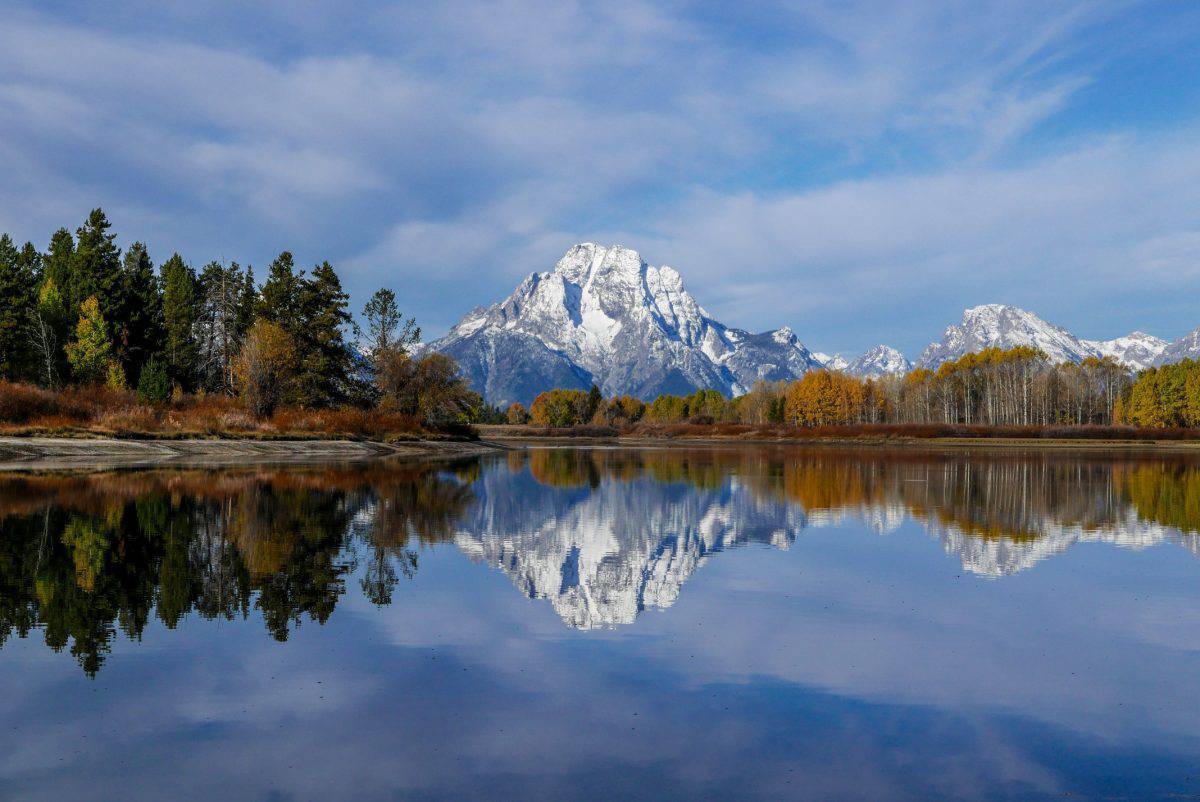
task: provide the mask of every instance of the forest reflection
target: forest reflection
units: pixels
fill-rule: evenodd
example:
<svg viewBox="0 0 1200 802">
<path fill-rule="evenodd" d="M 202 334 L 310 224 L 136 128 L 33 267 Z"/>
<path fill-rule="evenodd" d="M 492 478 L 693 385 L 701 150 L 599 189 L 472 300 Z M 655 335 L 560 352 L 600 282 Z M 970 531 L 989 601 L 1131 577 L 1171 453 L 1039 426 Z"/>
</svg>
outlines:
<svg viewBox="0 0 1200 802">
<path fill-rule="evenodd" d="M 359 573 L 364 594 L 378 604 L 387 604 L 400 575 L 417 570 L 418 553 L 412 546 L 446 541 L 454 521 L 472 501 L 470 482 L 477 476 L 478 464 L 471 462 L 437 467 L 386 464 L 314 470 L 165 471 L 64 476 L 6 477 L 0 481 L 0 646 L 14 634 L 24 637 L 42 627 L 46 644 L 57 651 L 68 647 L 89 676 L 100 669 L 117 632 L 139 640 L 152 615 L 172 629 L 191 612 L 207 619 L 242 619 L 257 609 L 271 635 L 282 642 L 305 618 L 322 624 L 330 617 L 351 576 Z"/>
<path fill-rule="evenodd" d="M 0 478 L 0 647 L 11 637 L 38 634 L 56 651 L 69 649 L 87 674 L 98 672 L 118 634 L 138 640 L 153 619 L 173 629 L 186 617 L 232 620 L 259 616 L 271 636 L 283 642 L 302 621 L 326 622 L 350 586 L 376 605 L 390 605 L 397 585 L 418 570 L 421 547 L 447 542 L 505 572 L 530 597 L 550 597 L 565 624 L 581 628 L 628 623 L 647 606 L 670 607 L 684 581 L 708 556 L 729 545 L 756 541 L 786 547 L 801 529 L 856 517 L 885 532 L 908 517 L 919 522 L 975 573 L 999 577 L 1024 569 L 1080 540 L 1103 540 L 1139 549 L 1168 539 L 1200 555 L 1200 459 L 1186 454 L 1145 456 L 1094 452 L 754 448 L 552 449 L 513 451 L 494 459 L 434 464 L 375 463 L 339 467 L 156 471 Z"/>
<path fill-rule="evenodd" d="M 1185 454 L 1141 454 L 1039 450 L 808 449 L 762 448 L 609 450 L 547 449 L 510 454 L 510 469 L 527 463 L 535 480 L 552 487 L 598 487 L 603 479 L 625 481 L 646 478 L 662 483 L 685 483 L 699 489 L 715 489 L 734 476 L 761 497 L 800 505 L 810 516 L 869 510 L 898 510 L 926 524 L 950 526 L 972 537 L 1035 541 L 1050 528 L 1075 527 L 1090 531 L 1126 525 L 1132 512 L 1139 521 L 1175 528 L 1185 535 L 1200 532 L 1200 457 Z"/>
</svg>

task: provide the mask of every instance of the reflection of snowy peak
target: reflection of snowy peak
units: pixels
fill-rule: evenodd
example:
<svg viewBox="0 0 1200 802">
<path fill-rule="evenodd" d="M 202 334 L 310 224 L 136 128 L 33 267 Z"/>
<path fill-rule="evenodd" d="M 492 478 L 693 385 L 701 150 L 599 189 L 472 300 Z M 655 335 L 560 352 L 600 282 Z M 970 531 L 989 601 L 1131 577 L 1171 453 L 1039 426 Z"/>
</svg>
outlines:
<svg viewBox="0 0 1200 802">
<path fill-rule="evenodd" d="M 594 381 L 606 395 L 627 394 L 650 398 L 664 392 L 687 393 L 700 388 L 713 388 L 731 395 L 746 391 L 757 379 L 780 380 L 796 378 L 819 364 L 788 328 L 756 334 L 725 326 L 712 318 L 685 289 L 679 273 L 669 267 L 648 265 L 635 250 L 585 243 L 572 247 L 551 271 L 529 275 L 506 300 L 487 308 L 472 311 L 431 347 L 455 357 L 473 386 L 492 403 L 529 402 L 536 393 L 555 386 L 586 389 Z"/>
<path fill-rule="evenodd" d="M 1123 519 L 1111 525 L 1096 527 L 1069 526 L 1046 521 L 1039 536 L 1033 539 L 985 538 L 966 534 L 957 527 L 930 526 L 930 530 L 939 536 L 946 553 L 959 557 L 965 570 L 983 576 L 997 578 L 1012 575 L 1032 567 L 1046 559 L 1065 552 L 1077 543 L 1106 543 L 1123 548 L 1139 550 L 1165 543 L 1176 543 L 1200 557 L 1200 545 L 1195 537 L 1164 526 L 1139 520 L 1133 509 L 1126 511 Z"/>
<path fill-rule="evenodd" d="M 595 489 L 555 489 L 537 485 L 527 474 L 502 475 L 493 471 L 476 487 L 480 502 L 475 516 L 467 521 L 455 542 L 466 555 L 501 569 L 529 598 L 548 598 L 561 619 L 571 627 L 585 629 L 631 623 L 643 609 L 670 607 L 678 597 L 682 585 L 711 554 L 731 546 L 756 542 L 787 548 L 804 522 L 800 509 L 760 499 L 734 479 L 711 491 L 680 485 L 665 485 L 646 480 L 628 482 L 605 479 Z"/>
</svg>

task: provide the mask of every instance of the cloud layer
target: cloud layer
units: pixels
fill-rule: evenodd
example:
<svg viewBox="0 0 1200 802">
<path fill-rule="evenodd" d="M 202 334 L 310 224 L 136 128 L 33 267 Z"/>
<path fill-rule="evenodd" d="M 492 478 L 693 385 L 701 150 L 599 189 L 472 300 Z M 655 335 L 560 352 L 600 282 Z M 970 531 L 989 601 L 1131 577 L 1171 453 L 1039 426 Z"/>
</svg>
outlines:
<svg viewBox="0 0 1200 802">
<path fill-rule="evenodd" d="M 125 241 L 143 237 L 160 260 L 176 248 L 195 263 L 222 258 L 263 264 L 285 247 L 306 263 L 328 258 L 343 268 L 358 304 L 377 285 L 393 286 L 434 335 L 475 304 L 494 301 L 529 271 L 545 269 L 575 240 L 614 240 L 678 268 L 710 312 L 754 330 L 790 324 L 815 348 L 856 350 L 884 340 L 915 353 L 970 303 L 1019 302 L 1090 337 L 1113 336 L 1135 327 L 1174 337 L 1200 323 L 1200 312 L 1184 301 L 1200 287 L 1200 222 L 1195 213 L 1200 162 L 1194 70 L 1200 9 L 1157 3 L 857 3 L 763 4 L 733 11 L 726 4 L 625 2 L 594 4 L 511 0 L 502 3 L 376 4 L 128 4 L 104 17 L 84 5 L 17 4 L 0 30 L 0 175 L 0 229 L 43 243 L 58 224 L 76 225 L 93 205 L 104 205 Z"/>
</svg>

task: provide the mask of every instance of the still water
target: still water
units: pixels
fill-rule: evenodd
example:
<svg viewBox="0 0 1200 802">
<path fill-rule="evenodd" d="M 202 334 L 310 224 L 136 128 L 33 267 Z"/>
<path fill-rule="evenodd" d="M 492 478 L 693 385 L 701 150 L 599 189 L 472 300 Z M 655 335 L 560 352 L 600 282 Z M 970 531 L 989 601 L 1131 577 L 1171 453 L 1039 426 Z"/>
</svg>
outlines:
<svg viewBox="0 0 1200 802">
<path fill-rule="evenodd" d="M 750 447 L 667 450 L 543 449 L 454 462 L 0 477 L 0 799 L 810 798 L 1176 798 L 1200 793 L 1200 457 L 1060 452 L 885 451 Z"/>
</svg>

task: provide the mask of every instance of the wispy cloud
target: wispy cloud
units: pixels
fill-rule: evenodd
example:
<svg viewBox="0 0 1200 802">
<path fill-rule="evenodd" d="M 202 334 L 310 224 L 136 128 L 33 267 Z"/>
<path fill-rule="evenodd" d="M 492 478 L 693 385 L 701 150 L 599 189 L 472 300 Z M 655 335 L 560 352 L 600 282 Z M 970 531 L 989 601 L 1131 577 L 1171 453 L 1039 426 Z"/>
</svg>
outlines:
<svg viewBox="0 0 1200 802">
<path fill-rule="evenodd" d="M 754 329 L 789 323 L 816 346 L 852 349 L 885 338 L 910 348 L 983 293 L 1039 302 L 1086 325 L 1090 307 L 1127 290 L 1120 266 L 1196 228 L 1186 215 L 1196 122 L 1186 116 L 1163 127 L 1091 115 L 1095 99 L 1136 70 L 1154 70 L 1162 49 L 1121 36 L 1134 20 L 1140 36 L 1178 30 L 1188 12 L 1153 3 L 892 3 L 720 4 L 507 0 L 498 4 L 460 1 L 431 5 L 358 3 L 334 9 L 318 4 L 129 4 L 109 15 L 30 4 L 14 7 L 0 33 L 0 172 L 0 228 L 37 240 L 102 203 L 124 233 L 200 261 L 222 256 L 261 263 L 286 246 L 305 261 L 329 258 L 345 267 L 357 295 L 386 283 L 407 294 L 431 332 L 444 327 L 471 305 L 496 299 L 523 273 L 546 268 L 572 240 L 616 237 L 680 268 L 706 306 Z M 927 300 L 929 312 L 887 308 L 896 297 Z M 1163 332 L 1182 327 L 1184 311 L 1163 306 Z"/>
</svg>

